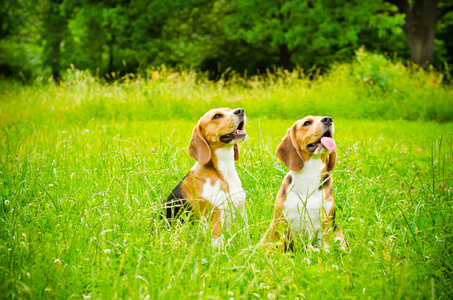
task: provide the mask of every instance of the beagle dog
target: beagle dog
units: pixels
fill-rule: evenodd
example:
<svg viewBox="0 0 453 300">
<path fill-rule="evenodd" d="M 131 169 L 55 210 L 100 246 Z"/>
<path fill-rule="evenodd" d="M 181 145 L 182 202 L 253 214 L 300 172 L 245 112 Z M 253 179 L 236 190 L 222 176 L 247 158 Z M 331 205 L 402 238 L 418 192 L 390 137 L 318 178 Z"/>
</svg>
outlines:
<svg viewBox="0 0 453 300">
<path fill-rule="evenodd" d="M 336 161 L 336 145 L 333 138 L 334 132 L 334 125 L 331 117 L 308 116 L 300 120 L 296 121 L 286 134 L 277 148 L 276 155 L 289 170 L 283 181 L 275 202 L 274 215 L 268 234 L 271 241 L 283 239 L 285 250 L 293 247 L 293 237 L 298 236 L 310 241 L 317 240 L 321 246 L 322 242 L 328 247 L 329 234 L 333 233 L 334 242 L 340 241 L 341 246 L 345 251 L 346 245 L 341 228 L 335 224 L 335 207 L 332 183 L 333 179 L 330 173 L 334 168 Z"/>
<path fill-rule="evenodd" d="M 210 226 L 213 246 L 220 246 L 223 242 L 222 232 L 235 218 L 237 212 L 244 217 L 245 193 L 235 168 L 235 163 L 239 158 L 239 149 L 238 144 L 246 139 L 247 135 L 244 128 L 246 120 L 245 112 L 241 107 L 233 110 L 227 108 L 211 109 L 199 120 L 198 125 L 194 127 L 188 149 L 188 153 L 196 162 L 184 179 L 176 186 L 165 201 L 165 214 L 167 221 L 171 224 L 172 220 L 179 217 L 185 213 L 192 212 L 196 218 L 204 221 Z"/>
</svg>

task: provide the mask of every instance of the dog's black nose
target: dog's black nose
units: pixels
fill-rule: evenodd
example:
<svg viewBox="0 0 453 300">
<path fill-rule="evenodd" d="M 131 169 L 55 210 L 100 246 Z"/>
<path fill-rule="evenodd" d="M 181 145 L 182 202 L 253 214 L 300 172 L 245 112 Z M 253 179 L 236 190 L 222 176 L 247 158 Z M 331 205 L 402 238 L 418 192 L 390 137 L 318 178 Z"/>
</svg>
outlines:
<svg viewBox="0 0 453 300">
<path fill-rule="evenodd" d="M 240 108 L 236 109 L 235 108 L 234 113 L 235 115 L 244 116 L 245 112 L 244 114 L 244 109 Z"/>
<path fill-rule="evenodd" d="M 321 122 L 328 126 L 332 125 L 333 121 L 331 117 L 325 117 L 321 119 Z"/>
</svg>

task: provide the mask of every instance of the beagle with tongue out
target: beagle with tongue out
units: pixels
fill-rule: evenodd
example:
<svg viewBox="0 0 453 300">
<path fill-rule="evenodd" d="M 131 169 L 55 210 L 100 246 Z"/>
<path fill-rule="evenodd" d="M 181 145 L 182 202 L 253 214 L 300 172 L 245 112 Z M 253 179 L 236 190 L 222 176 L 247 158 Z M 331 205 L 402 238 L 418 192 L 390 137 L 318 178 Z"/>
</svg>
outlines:
<svg viewBox="0 0 453 300">
<path fill-rule="evenodd" d="M 211 109 L 199 120 L 198 125 L 194 127 L 188 150 L 189 155 L 197 162 L 185 177 L 173 190 L 165 202 L 165 215 L 169 224 L 174 219 L 190 211 L 199 219 L 209 224 L 213 238 L 212 244 L 219 247 L 223 242 L 222 232 L 235 218 L 237 211 L 242 217 L 244 214 L 245 194 L 235 168 L 235 163 L 239 158 L 239 149 L 238 144 L 246 139 L 247 135 L 244 127 L 246 120 L 244 110 L 240 108 L 232 110 L 228 108 Z"/>
<path fill-rule="evenodd" d="M 295 122 L 277 148 L 277 155 L 282 162 L 289 170 L 277 195 L 274 210 L 274 216 L 269 230 L 267 239 L 273 241 L 283 240 L 285 249 L 292 248 L 294 238 L 298 236 L 306 240 L 313 241 L 317 240 L 321 245 L 323 240 L 325 246 L 328 247 L 329 234 L 333 234 L 334 242 L 340 241 L 341 248 L 346 249 L 346 245 L 341 228 L 335 224 L 335 207 L 332 183 L 332 175 L 328 173 L 333 170 L 336 162 L 336 145 L 333 138 L 334 132 L 333 118 L 308 116 Z"/>
</svg>

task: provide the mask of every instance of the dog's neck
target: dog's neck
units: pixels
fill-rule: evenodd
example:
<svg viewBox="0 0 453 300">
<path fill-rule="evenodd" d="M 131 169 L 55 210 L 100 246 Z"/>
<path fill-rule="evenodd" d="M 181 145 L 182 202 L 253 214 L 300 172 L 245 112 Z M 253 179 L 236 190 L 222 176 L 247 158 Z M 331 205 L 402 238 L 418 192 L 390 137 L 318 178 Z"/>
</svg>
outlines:
<svg viewBox="0 0 453 300">
<path fill-rule="evenodd" d="M 234 151 L 233 146 L 228 146 L 221 148 L 217 149 L 213 152 L 212 157 L 212 163 L 215 169 L 221 174 L 218 174 L 226 180 L 233 177 L 237 177 L 237 173 L 235 168 Z"/>
<path fill-rule="evenodd" d="M 211 160 L 206 164 L 201 164 L 197 162 L 191 169 L 192 173 L 196 170 L 200 171 L 204 173 L 203 169 L 204 170 L 211 170 L 217 173 L 221 180 L 227 180 L 231 178 L 237 178 L 237 173 L 235 167 L 234 149 L 232 145 L 228 145 L 222 148 L 219 148 L 213 151 L 212 152 Z"/>
<path fill-rule="evenodd" d="M 322 181 L 322 174 L 326 167 L 325 159 L 323 160 L 321 156 L 312 156 L 309 160 L 304 162 L 304 165 L 302 169 L 298 171 L 290 171 L 289 173 L 292 177 L 292 181 L 295 186 L 304 186 L 308 190 L 313 190 L 318 188 Z"/>
</svg>

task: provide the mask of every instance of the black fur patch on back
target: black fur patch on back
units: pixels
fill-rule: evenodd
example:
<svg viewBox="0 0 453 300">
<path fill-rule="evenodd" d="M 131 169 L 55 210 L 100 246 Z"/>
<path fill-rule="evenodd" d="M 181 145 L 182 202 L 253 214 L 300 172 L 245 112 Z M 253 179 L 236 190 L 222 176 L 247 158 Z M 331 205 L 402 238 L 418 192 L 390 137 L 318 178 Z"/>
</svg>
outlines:
<svg viewBox="0 0 453 300">
<path fill-rule="evenodd" d="M 289 186 L 292 182 L 292 176 L 290 175 L 288 175 L 288 184 Z"/>
<path fill-rule="evenodd" d="M 172 219 L 179 218 L 182 214 L 190 212 L 190 207 L 188 202 L 182 193 L 181 189 L 183 184 L 184 184 L 182 180 L 173 190 L 167 198 L 164 203 L 165 207 L 164 208 L 164 214 L 169 224 L 171 224 Z"/>
</svg>

